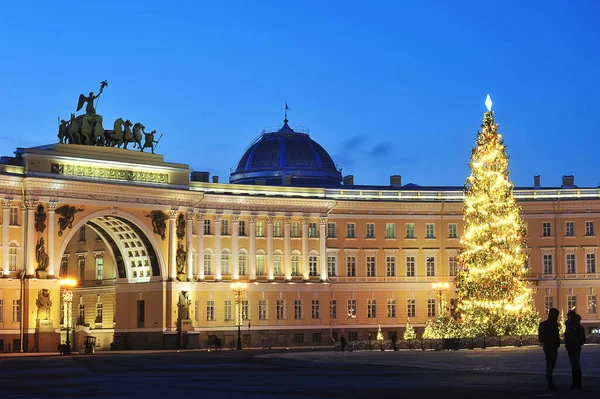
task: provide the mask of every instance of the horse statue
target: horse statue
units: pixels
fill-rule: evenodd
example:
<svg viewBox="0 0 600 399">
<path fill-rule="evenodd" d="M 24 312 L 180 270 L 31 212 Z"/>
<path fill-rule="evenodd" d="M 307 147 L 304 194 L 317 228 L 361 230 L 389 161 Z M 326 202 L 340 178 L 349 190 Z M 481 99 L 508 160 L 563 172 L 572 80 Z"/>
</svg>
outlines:
<svg viewBox="0 0 600 399">
<path fill-rule="evenodd" d="M 78 144 L 80 143 L 80 139 L 79 126 L 76 120 L 75 115 L 74 113 L 71 113 L 71 118 L 69 123 L 68 134 L 68 140 L 69 144 Z"/>
<path fill-rule="evenodd" d="M 133 140 L 137 145 L 141 152 L 142 150 L 143 152 L 142 141 L 142 134 L 145 134 L 145 130 L 144 132 L 145 127 L 142 123 L 138 122 L 133 125 Z M 134 147 L 135 149 L 135 144 Z"/>
<path fill-rule="evenodd" d="M 96 122 L 94 130 L 95 145 L 103 146 L 106 144 L 106 140 L 105 131 L 103 127 L 103 120 L 102 116 L 98 115 L 96 115 Z"/>
<path fill-rule="evenodd" d="M 116 146 L 118 147 L 123 144 L 123 131 L 122 126 L 126 123 L 122 118 L 118 118 L 114 123 L 113 130 L 105 130 L 104 133 L 106 140 L 106 146 L 114 147 Z"/>
<path fill-rule="evenodd" d="M 133 133 L 131 129 L 132 125 L 132 123 L 128 118 L 124 123 L 124 129 L 123 144 L 124 142 L 123 148 L 127 150 L 127 145 L 132 142 L 134 142 L 134 138 Z"/>
</svg>

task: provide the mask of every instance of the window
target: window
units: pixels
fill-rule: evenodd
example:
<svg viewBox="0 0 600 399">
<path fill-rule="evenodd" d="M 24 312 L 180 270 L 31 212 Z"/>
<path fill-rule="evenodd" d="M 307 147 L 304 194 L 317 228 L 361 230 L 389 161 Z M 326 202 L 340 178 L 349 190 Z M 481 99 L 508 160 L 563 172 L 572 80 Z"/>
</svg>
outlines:
<svg viewBox="0 0 600 399">
<path fill-rule="evenodd" d="M 83 325 L 85 322 L 85 305 L 83 302 L 83 297 L 80 297 L 78 310 L 78 314 L 77 325 Z"/>
<path fill-rule="evenodd" d="M 285 318 L 284 313 L 284 300 L 280 299 L 278 300 L 277 301 L 277 318 L 278 320 L 282 320 Z"/>
<path fill-rule="evenodd" d="M 407 299 L 407 317 L 416 317 L 416 300 L 414 299 Z"/>
<path fill-rule="evenodd" d="M 366 276 L 369 277 L 375 277 L 376 275 L 376 260 L 375 256 L 367 256 L 366 259 Z"/>
<path fill-rule="evenodd" d="M 4 323 L 4 300 L 2 299 L 0 299 L 0 323 Z"/>
<path fill-rule="evenodd" d="M 543 222 L 542 229 L 542 236 L 545 237 L 551 237 L 552 235 L 551 222 Z"/>
<path fill-rule="evenodd" d="M 301 275 L 300 270 L 300 256 L 296 254 L 292 254 L 291 259 L 292 276 L 299 276 Z"/>
<path fill-rule="evenodd" d="M 230 300 L 225 300 L 224 303 L 224 320 L 228 321 L 231 320 L 232 320 L 232 301 Z"/>
<path fill-rule="evenodd" d="M 302 333 L 294 333 L 293 338 L 293 342 L 298 343 L 303 343 L 304 341 L 304 334 Z"/>
<path fill-rule="evenodd" d="M 415 224 L 413 223 L 407 223 L 406 226 L 406 238 L 415 238 Z"/>
<path fill-rule="evenodd" d="M 242 300 L 241 305 L 241 316 L 242 320 L 248 320 L 249 318 L 249 304 L 248 300 Z"/>
<path fill-rule="evenodd" d="M 574 295 L 568 295 L 567 298 L 567 310 L 575 310 L 577 306 L 576 302 L 576 296 Z"/>
<path fill-rule="evenodd" d="M 248 274 L 248 256 L 245 252 L 241 252 L 238 257 L 238 261 L 239 275 L 242 276 L 247 276 Z"/>
<path fill-rule="evenodd" d="M 103 256 L 96 256 L 95 259 L 95 270 L 96 280 L 102 280 L 103 278 Z"/>
<path fill-rule="evenodd" d="M 79 281 L 83 282 L 83 281 L 87 280 L 85 278 L 85 258 L 84 256 L 80 256 L 79 258 L 78 256 L 78 273 Z"/>
<path fill-rule="evenodd" d="M 194 302 L 194 319 L 195 321 L 199 321 L 199 302 L 200 301 L 196 300 Z"/>
<path fill-rule="evenodd" d="M 565 236 L 572 237 L 575 235 L 574 232 L 574 222 L 570 221 L 566 221 L 568 222 L 565 222 Z"/>
<path fill-rule="evenodd" d="M 386 256 L 386 276 L 391 277 L 395 276 L 396 274 L 396 257 L 394 256 Z"/>
<path fill-rule="evenodd" d="M 334 223 L 328 223 L 327 226 L 327 237 L 330 238 L 336 238 L 336 224 Z"/>
<path fill-rule="evenodd" d="M 211 229 L 211 220 L 209 219 L 205 219 L 204 222 L 204 234 L 206 235 L 210 235 L 212 234 Z"/>
<path fill-rule="evenodd" d="M 300 300 L 295 300 L 294 303 L 294 318 L 297 319 L 302 319 L 302 301 Z"/>
<path fill-rule="evenodd" d="M 257 254 L 255 263 L 256 267 L 256 275 L 259 276 L 265 276 L 265 256 L 262 254 Z"/>
<path fill-rule="evenodd" d="M 458 263 L 455 256 L 449 256 L 448 259 L 449 275 L 452 276 L 456 276 L 458 265 Z"/>
<path fill-rule="evenodd" d="M 435 238 L 434 225 L 433 223 L 427 223 L 426 226 L 426 238 Z"/>
<path fill-rule="evenodd" d="M 9 246 L 9 271 L 18 271 L 18 248 L 16 244 L 14 243 L 10 243 Z M 65 275 L 66 277 L 66 272 Z"/>
<path fill-rule="evenodd" d="M 330 301 L 330 318 L 333 319 L 337 319 L 337 300 L 333 299 L 331 300 Z"/>
<path fill-rule="evenodd" d="M 356 306 L 357 300 L 355 299 L 348 299 L 347 306 L 348 304 L 348 318 L 355 318 L 357 317 L 356 310 Z"/>
<path fill-rule="evenodd" d="M 596 273 L 596 264 L 595 253 L 593 252 L 589 252 L 587 253 L 586 254 L 586 273 Z"/>
<path fill-rule="evenodd" d="M 590 314 L 597 314 L 597 299 L 596 295 L 588 295 L 587 298 L 587 313 Z"/>
<path fill-rule="evenodd" d="M 143 328 L 145 323 L 145 301 L 143 300 L 138 300 L 137 303 L 137 327 L 139 328 Z M 80 304 L 80 318 L 83 322 L 83 304 Z"/>
<path fill-rule="evenodd" d="M 553 296 L 549 296 L 547 294 L 544 298 L 544 313 L 547 314 L 548 314 L 549 310 L 554 307 Z"/>
<path fill-rule="evenodd" d="M 566 256 L 566 269 L 567 274 L 575 274 L 576 272 L 576 257 L 575 253 L 567 253 Z"/>
<path fill-rule="evenodd" d="M 238 228 L 238 235 L 243 237 L 247 235 L 246 228 L 246 222 L 244 221 L 239 221 Z"/>
<path fill-rule="evenodd" d="M 317 223 L 309 223 L 309 238 L 317 238 L 318 236 L 318 232 Z"/>
<path fill-rule="evenodd" d="M 430 317 L 435 317 L 436 315 L 436 300 L 434 299 L 428 299 L 427 302 L 427 316 Z"/>
<path fill-rule="evenodd" d="M 101 324 L 103 319 L 102 320 L 103 314 L 103 305 L 101 301 L 101 297 L 99 295 L 97 298 L 96 308 L 96 312 L 95 323 L 97 324 Z"/>
<path fill-rule="evenodd" d="M 12 322 L 19 322 L 21 321 L 20 310 L 20 300 L 15 298 L 12 302 Z"/>
<path fill-rule="evenodd" d="M 319 300 L 312 300 L 312 319 L 320 319 L 320 311 Z"/>
<path fill-rule="evenodd" d="M 206 310 L 207 314 L 206 319 L 208 321 L 214 321 L 215 319 L 215 317 L 214 300 L 209 300 L 207 301 Z"/>
<path fill-rule="evenodd" d="M 355 277 L 356 275 L 356 256 L 347 256 L 347 276 L 351 277 Z"/>
<path fill-rule="evenodd" d="M 387 302 L 387 318 L 396 318 L 396 300 L 394 299 L 388 299 Z"/>
<path fill-rule="evenodd" d="M 349 238 L 356 238 L 355 233 L 355 223 L 348 223 L 347 226 L 347 233 L 346 237 Z"/>
<path fill-rule="evenodd" d="M 18 207 L 11 207 L 9 216 L 10 222 L 9 224 L 14 226 L 18 225 L 18 217 L 19 211 Z"/>
<path fill-rule="evenodd" d="M 273 229 L 273 233 L 274 237 L 282 237 L 282 222 L 280 221 L 275 221 L 274 224 Z"/>
<path fill-rule="evenodd" d="M 448 238 L 457 238 L 457 224 L 455 223 L 450 223 L 448 226 Z"/>
<path fill-rule="evenodd" d="M 207 275 L 209 276 L 213 274 L 212 269 L 212 254 L 209 252 L 205 252 L 204 255 L 204 269 L 205 275 Z"/>
<path fill-rule="evenodd" d="M 259 320 L 266 320 L 267 318 L 267 300 L 265 299 L 260 299 L 258 304 Z"/>
<path fill-rule="evenodd" d="M 291 237 L 299 237 L 300 235 L 300 231 L 299 222 L 295 221 L 296 222 L 291 222 Z"/>
<path fill-rule="evenodd" d="M 392 239 L 396 238 L 395 231 L 395 224 L 393 223 L 386 223 L 386 238 L 391 239 Z"/>
<path fill-rule="evenodd" d="M 322 334 L 320 333 L 313 333 L 312 336 L 312 342 L 315 343 L 320 343 L 322 340 Z"/>
<path fill-rule="evenodd" d="M 318 275 L 318 270 L 317 256 L 315 255 L 310 255 L 308 261 L 309 259 L 309 276 L 313 277 L 317 277 Z"/>
<path fill-rule="evenodd" d="M 585 236 L 595 236 L 594 226 L 594 222 L 592 221 L 586 221 L 585 224 Z"/>
<path fill-rule="evenodd" d="M 426 276 L 435 276 L 435 257 L 433 256 L 430 256 L 426 257 Z"/>
<path fill-rule="evenodd" d="M 79 242 L 85 242 L 86 240 L 86 229 L 85 225 L 81 227 L 79 231 Z"/>
<path fill-rule="evenodd" d="M 406 256 L 405 260 L 406 268 L 406 276 L 409 277 L 414 277 L 415 275 L 415 257 L 413 256 Z"/>
<path fill-rule="evenodd" d="M 543 274 L 553 274 L 553 255 L 551 254 L 543 254 Z"/>
<path fill-rule="evenodd" d="M 255 230 L 256 232 L 256 237 L 264 237 L 265 234 L 264 229 L 264 221 L 257 221 Z"/>
<path fill-rule="evenodd" d="M 375 227 L 374 223 L 367 223 L 366 226 L 366 238 L 375 238 Z"/>
<path fill-rule="evenodd" d="M 333 277 L 337 276 L 337 257 L 335 256 L 329 256 L 327 257 L 328 267 L 328 276 Z"/>
<path fill-rule="evenodd" d="M 223 219 L 221 222 L 221 235 L 227 236 L 230 235 L 229 230 L 229 220 Z"/>
<path fill-rule="evenodd" d="M 221 254 L 221 271 L 223 275 L 229 275 L 230 273 L 230 254 L 227 250 L 223 250 Z"/>
<path fill-rule="evenodd" d="M 367 318 L 375 318 L 377 317 L 376 300 L 377 299 L 368 299 L 367 304 Z"/>
<path fill-rule="evenodd" d="M 283 265 L 282 259 L 282 255 L 278 254 L 276 254 L 273 256 L 274 276 L 282 276 L 283 274 L 282 263 Z"/>
</svg>

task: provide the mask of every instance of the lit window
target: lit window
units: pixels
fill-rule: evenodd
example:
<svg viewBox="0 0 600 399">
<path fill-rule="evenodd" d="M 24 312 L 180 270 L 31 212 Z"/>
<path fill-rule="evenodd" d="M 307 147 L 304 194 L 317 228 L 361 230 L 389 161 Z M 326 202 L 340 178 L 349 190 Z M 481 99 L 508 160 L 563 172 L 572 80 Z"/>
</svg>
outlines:
<svg viewBox="0 0 600 399">
<path fill-rule="evenodd" d="M 406 276 L 409 277 L 414 277 L 415 275 L 415 257 L 413 256 L 406 256 Z"/>
<path fill-rule="evenodd" d="M 221 271 L 223 275 L 229 275 L 230 273 L 230 254 L 227 250 L 223 250 L 221 254 Z"/>
<path fill-rule="evenodd" d="M 407 317 L 416 317 L 416 300 L 414 299 L 407 299 Z"/>
<path fill-rule="evenodd" d="M 415 238 L 415 224 L 413 223 L 407 223 L 406 226 L 406 238 L 411 238 L 409 239 Z"/>
<path fill-rule="evenodd" d="M 396 300 L 394 299 L 388 299 L 387 302 L 387 318 L 395 318 L 396 316 Z"/>
<path fill-rule="evenodd" d="M 434 225 L 433 223 L 427 223 L 426 226 L 426 238 L 435 238 Z"/>
<path fill-rule="evenodd" d="M 314 277 L 318 276 L 318 265 L 317 256 L 315 255 L 310 255 L 308 260 L 309 262 L 309 276 Z"/>
<path fill-rule="evenodd" d="M 228 300 L 224 301 L 224 320 L 232 320 L 232 302 L 231 300 Z"/>
<path fill-rule="evenodd" d="M 212 267 L 212 255 L 210 252 L 206 251 L 204 253 L 204 271 L 205 275 L 210 276 L 213 274 Z"/>
<path fill-rule="evenodd" d="M 386 223 L 386 238 L 391 239 L 392 239 L 396 238 L 395 231 L 395 224 L 393 223 Z"/>
<path fill-rule="evenodd" d="M 457 224 L 455 223 L 450 223 L 448 226 L 448 238 L 457 238 Z"/>
<path fill-rule="evenodd" d="M 426 276 L 435 276 L 435 257 L 433 256 L 430 256 L 426 257 Z"/>
<path fill-rule="evenodd" d="M 259 320 L 266 320 L 267 318 L 267 300 L 263 299 L 262 299 L 260 300 L 259 301 L 258 308 L 259 316 Z"/>
<path fill-rule="evenodd" d="M 256 275 L 259 276 L 265 276 L 265 256 L 262 254 L 257 254 L 255 263 L 256 267 Z"/>
<path fill-rule="evenodd" d="M 318 234 L 317 223 L 309 223 L 309 238 L 317 238 L 318 236 Z"/>
<path fill-rule="evenodd" d="M 451 276 L 456 276 L 457 271 L 458 263 L 455 256 L 449 256 L 448 260 L 449 274 Z"/>
<path fill-rule="evenodd" d="M 436 315 L 436 300 L 434 299 L 428 299 L 427 304 L 427 316 L 430 317 L 435 317 Z"/>
<path fill-rule="evenodd" d="M 208 302 L 207 300 L 206 312 L 207 315 L 206 320 L 209 321 L 214 321 L 215 319 L 215 315 L 214 302 L 213 300 L 209 300 Z"/>
<path fill-rule="evenodd" d="M 276 237 L 282 237 L 282 222 L 280 221 L 275 221 L 273 227 L 273 236 Z"/>
<path fill-rule="evenodd" d="M 256 224 L 256 230 L 255 228 L 256 233 L 256 237 L 264 237 L 265 232 L 264 231 L 264 221 L 257 221 Z"/>
<path fill-rule="evenodd" d="M 103 256 L 96 256 L 95 259 L 95 266 L 96 276 L 96 280 L 103 280 Z"/>
<path fill-rule="evenodd" d="M 590 314 L 597 314 L 597 299 L 596 295 L 588 295 L 587 298 L 587 313 Z"/>
<path fill-rule="evenodd" d="M 9 271 L 18 271 L 18 248 L 16 244 L 14 243 L 10 243 L 9 246 Z"/>
<path fill-rule="evenodd" d="M 238 259 L 239 275 L 242 276 L 247 276 L 248 274 L 248 255 L 244 252 L 240 252 L 239 255 Z"/>
<path fill-rule="evenodd" d="M 278 254 L 276 254 L 273 256 L 274 276 L 281 276 L 283 275 L 282 264 L 283 264 L 282 259 L 282 255 Z"/>
<path fill-rule="evenodd" d="M 356 299 L 348 299 L 348 303 L 347 301 L 348 307 L 348 318 L 355 318 L 357 317 L 356 310 Z"/>
<path fill-rule="evenodd" d="M 291 222 L 291 237 L 300 237 L 300 229 L 299 222 L 295 221 L 296 222 Z"/>
<path fill-rule="evenodd" d="M 576 296 L 574 295 L 568 295 L 567 298 L 567 309 L 570 310 L 575 310 L 577 306 Z"/>
</svg>

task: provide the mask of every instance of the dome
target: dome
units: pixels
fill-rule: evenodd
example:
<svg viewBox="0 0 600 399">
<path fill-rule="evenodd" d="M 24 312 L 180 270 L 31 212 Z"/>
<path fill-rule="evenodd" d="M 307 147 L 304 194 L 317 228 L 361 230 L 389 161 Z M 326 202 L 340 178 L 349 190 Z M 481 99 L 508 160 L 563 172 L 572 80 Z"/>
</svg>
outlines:
<svg viewBox="0 0 600 399">
<path fill-rule="evenodd" d="M 325 187 L 340 185 L 342 179 L 341 172 L 336 166 L 331 157 L 323 147 L 309 137 L 307 133 L 296 131 L 289 127 L 286 119 L 283 126 L 278 131 L 265 132 L 251 144 L 241 158 L 236 169 L 230 176 L 230 183 L 241 184 L 285 185 L 300 186 Z"/>
</svg>

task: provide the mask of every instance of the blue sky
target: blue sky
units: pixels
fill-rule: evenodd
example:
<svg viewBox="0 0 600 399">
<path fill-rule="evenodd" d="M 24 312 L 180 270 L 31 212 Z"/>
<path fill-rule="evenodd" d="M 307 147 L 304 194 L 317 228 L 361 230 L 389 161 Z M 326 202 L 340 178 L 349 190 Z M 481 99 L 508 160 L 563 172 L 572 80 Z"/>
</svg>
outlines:
<svg viewBox="0 0 600 399">
<path fill-rule="evenodd" d="M 203 1 L 87 2 L 4 2 L 0 7 L 0 154 L 9 155 L 17 148 L 55 142 L 58 116 L 65 118 L 75 111 L 79 94 L 98 90 L 100 80 L 109 81 L 97 107 L 107 129 L 120 116 L 165 134 L 156 150 L 168 161 L 189 164 L 192 169 L 209 171 L 227 182 L 230 170 L 263 127 L 282 123 L 284 102 L 290 104 L 289 124 L 309 127 L 311 137 L 325 147 L 346 174 L 354 174 L 356 184 L 389 184 L 389 175 L 402 174 L 403 181 L 426 185 L 462 185 L 469 172 L 467 164 L 481 120 L 486 93 L 490 93 L 510 157 L 511 176 L 517 185 L 532 185 L 533 175 L 541 174 L 542 185 L 560 185 L 561 175 L 573 174 L 579 187 L 600 185 L 600 129 L 597 124 L 600 62 L 600 2 L 594 1 L 445 1 Z"/>
</svg>

